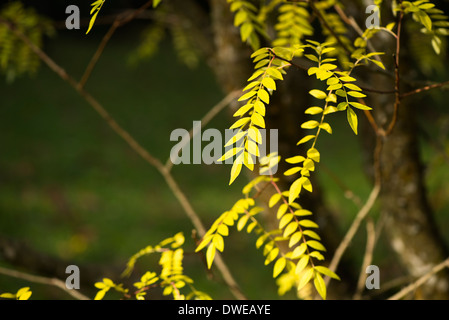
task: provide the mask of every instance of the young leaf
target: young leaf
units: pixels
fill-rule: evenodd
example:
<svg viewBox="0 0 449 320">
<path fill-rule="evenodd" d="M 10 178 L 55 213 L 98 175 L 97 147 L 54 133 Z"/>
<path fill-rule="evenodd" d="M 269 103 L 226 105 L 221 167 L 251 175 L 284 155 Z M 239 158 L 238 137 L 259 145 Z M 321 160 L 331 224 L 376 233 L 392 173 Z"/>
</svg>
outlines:
<svg viewBox="0 0 449 320">
<path fill-rule="evenodd" d="M 326 286 L 324 280 L 320 274 L 319 273 L 315 273 L 314 276 L 314 285 L 317 291 L 324 301 L 326 298 Z"/>
<path fill-rule="evenodd" d="M 300 179 L 296 179 L 298 180 L 294 181 L 290 188 L 289 193 L 289 198 L 288 202 L 291 204 L 299 195 L 301 191 L 302 187 L 302 183 Z"/>
<path fill-rule="evenodd" d="M 301 257 L 296 266 L 295 273 L 298 275 L 303 271 L 308 264 L 310 259 L 308 255 L 303 255 L 305 256 Z"/>
<path fill-rule="evenodd" d="M 275 82 L 272 78 L 268 77 L 265 77 L 262 81 L 263 86 L 264 86 L 268 89 L 272 90 L 276 90 L 276 86 Z"/>
<path fill-rule="evenodd" d="M 275 206 L 279 201 L 281 198 L 281 194 L 277 193 L 276 193 L 272 195 L 269 201 L 269 207 L 271 208 Z"/>
<path fill-rule="evenodd" d="M 351 109 L 353 108 L 348 107 L 347 110 L 347 118 L 350 125 L 352 129 L 356 135 L 358 134 L 357 129 L 358 131 L 358 121 L 356 113 Z"/>
<path fill-rule="evenodd" d="M 318 150 L 314 148 L 312 148 L 308 150 L 307 155 L 309 158 L 318 163 L 319 161 L 320 163 L 320 154 Z"/>
<path fill-rule="evenodd" d="M 319 242 L 315 240 L 309 240 L 308 242 L 307 240 L 307 245 L 313 248 L 314 249 L 321 251 L 326 251 L 325 247 Z"/>
<path fill-rule="evenodd" d="M 221 253 L 224 249 L 224 241 L 222 236 L 218 234 L 215 234 L 212 239 L 213 246 L 215 246 L 217 250 L 219 250 Z"/>
<path fill-rule="evenodd" d="M 303 144 L 315 138 L 317 136 L 313 135 L 307 135 L 298 142 L 297 145 Z"/>
<path fill-rule="evenodd" d="M 312 269 L 308 269 L 301 278 L 298 285 L 297 289 L 298 291 L 302 289 L 303 287 L 309 283 L 313 276 L 314 270 Z"/>
<path fill-rule="evenodd" d="M 354 107 L 362 110 L 371 110 L 373 109 L 363 104 L 355 102 L 350 102 L 349 104 Z"/>
<path fill-rule="evenodd" d="M 278 259 L 275 264 L 274 266 L 273 273 L 273 278 L 276 278 L 284 269 L 286 265 L 286 260 L 283 256 L 282 258 Z"/>
<path fill-rule="evenodd" d="M 307 249 L 307 245 L 305 243 L 301 243 L 298 247 L 295 248 L 292 254 L 291 258 L 294 259 L 300 258 L 306 251 Z"/>
<path fill-rule="evenodd" d="M 340 280 L 340 277 L 328 268 L 323 266 L 315 266 L 315 270 L 325 275 L 337 280 Z"/>
<path fill-rule="evenodd" d="M 322 100 L 326 98 L 327 97 L 326 93 L 320 90 L 314 89 L 309 92 L 309 94 L 318 99 Z"/>
</svg>

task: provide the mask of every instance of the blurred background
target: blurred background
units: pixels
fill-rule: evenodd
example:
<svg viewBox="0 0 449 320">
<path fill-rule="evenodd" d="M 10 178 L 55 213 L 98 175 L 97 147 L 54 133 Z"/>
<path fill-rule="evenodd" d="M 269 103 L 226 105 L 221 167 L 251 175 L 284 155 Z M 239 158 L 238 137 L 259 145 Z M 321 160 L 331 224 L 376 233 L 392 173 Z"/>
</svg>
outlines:
<svg viewBox="0 0 449 320">
<path fill-rule="evenodd" d="M 42 275 L 53 268 L 47 264 L 80 265 L 91 271 L 88 276 L 81 274 L 81 291 L 92 297 L 96 291 L 93 284 L 105 276 L 124 270 L 127 259 L 147 245 L 154 245 L 180 231 L 186 236 L 185 273 L 195 280 L 196 288 L 206 292 L 216 299 L 233 298 L 215 272 L 207 272 L 202 256 L 194 253 L 193 226 L 160 175 L 123 142 L 72 88 L 44 65 L 35 75 L 20 77 L 11 82 L 0 80 L 0 248 L 12 247 L 25 256 L 15 259 L 5 259 L 7 252 L 0 256 L 0 265 Z M 170 39 L 162 40 L 153 58 L 134 63 L 133 59 L 142 41 L 142 31 L 149 21 L 138 20 L 118 29 L 104 51 L 87 84 L 86 88 L 130 134 L 155 156 L 165 162 L 175 143 L 170 141 L 170 133 L 177 128 L 191 129 L 192 121 L 201 119 L 207 111 L 225 96 L 213 73 L 202 59 L 187 65 L 175 50 Z M 359 143 L 343 117 L 335 117 L 333 137 L 323 136 L 321 143 L 323 168 L 316 175 L 325 187 L 324 201 L 336 213 L 342 235 L 358 210 L 346 191 L 351 190 L 362 200 L 368 196 L 371 186 L 369 179 L 363 171 L 363 157 Z M 109 25 L 100 22 L 85 36 L 90 5 L 83 1 L 23 1 L 57 23 L 56 35 L 45 39 L 44 51 L 70 74 L 79 80 Z M 435 92 L 431 94 L 436 104 L 432 110 L 425 109 L 419 121 L 428 134 L 422 137 L 420 146 L 426 164 L 425 177 L 436 219 L 442 231 L 449 227 L 449 171 L 447 165 L 449 119 L 447 111 L 447 92 Z M 247 179 L 242 175 L 232 187 L 228 186 L 230 166 L 225 165 L 182 165 L 173 167 L 173 174 L 207 227 L 238 200 Z M 278 299 L 276 282 L 272 278 L 272 266 L 263 266 L 264 256 L 255 248 L 253 236 L 232 234 L 226 241 L 224 258 L 244 293 L 252 299 Z M 70 299 L 68 295 L 57 289 L 0 275 L 0 292 L 14 292 L 22 286 L 31 286 L 34 299 Z M 375 262 L 394 278 L 400 268 L 391 262 L 391 250 L 381 240 L 375 252 Z M 65 9 L 69 4 L 78 4 L 84 21 L 80 30 L 66 30 L 63 24 L 66 18 Z M 99 14 L 105 17 L 125 8 L 137 8 L 143 1 L 109 1 Z M 231 113 L 227 110 L 218 115 L 207 127 L 224 131 L 232 122 Z M 362 227 L 351 247 L 357 263 L 361 263 L 365 241 L 365 233 Z M 138 271 L 157 269 L 157 259 L 150 257 L 139 262 Z M 446 68 L 438 74 L 430 73 L 442 79 L 449 79 L 449 73 Z M 427 135 L 436 138 L 437 143 L 428 143 Z M 449 232 L 443 232 L 445 241 L 449 243 Z M 294 292 L 281 298 L 295 298 Z"/>
</svg>

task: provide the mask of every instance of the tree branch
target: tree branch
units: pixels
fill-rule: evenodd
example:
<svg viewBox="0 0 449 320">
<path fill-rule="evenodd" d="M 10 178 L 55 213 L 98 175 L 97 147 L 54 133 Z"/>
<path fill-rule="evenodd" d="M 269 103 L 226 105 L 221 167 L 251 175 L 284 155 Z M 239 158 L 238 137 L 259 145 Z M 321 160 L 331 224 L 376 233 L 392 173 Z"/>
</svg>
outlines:
<svg viewBox="0 0 449 320">
<path fill-rule="evenodd" d="M 424 92 L 434 89 L 439 88 L 444 86 L 449 85 L 449 81 L 444 82 L 426 86 L 422 88 L 419 88 L 403 94 L 402 93 L 401 98 L 407 97 L 413 95 Z"/>
<path fill-rule="evenodd" d="M 427 273 L 421 277 L 416 281 L 389 298 L 388 300 L 397 300 L 401 299 L 411 292 L 415 290 L 429 280 L 432 276 L 441 271 L 445 268 L 449 268 L 449 258 L 439 264 L 435 266 Z"/>
<path fill-rule="evenodd" d="M 131 12 L 127 14 L 119 14 L 115 19 L 113 23 L 103 38 L 98 47 L 96 51 L 90 61 L 78 85 L 80 90 L 84 87 L 94 68 L 96 64 L 101 56 L 107 44 L 114 33 L 115 33 L 116 29 L 130 22 L 150 6 L 151 6 L 154 0 L 150 0 L 138 9 Z"/>
<path fill-rule="evenodd" d="M 26 273 L 1 267 L 0 268 L 0 274 L 25 280 L 30 282 L 42 284 L 56 287 L 64 291 L 68 294 L 74 298 L 78 300 L 90 300 L 89 298 L 76 290 L 72 289 L 68 289 L 63 281 L 59 279 L 55 278 L 50 278 L 39 276 L 33 275 Z"/>
</svg>

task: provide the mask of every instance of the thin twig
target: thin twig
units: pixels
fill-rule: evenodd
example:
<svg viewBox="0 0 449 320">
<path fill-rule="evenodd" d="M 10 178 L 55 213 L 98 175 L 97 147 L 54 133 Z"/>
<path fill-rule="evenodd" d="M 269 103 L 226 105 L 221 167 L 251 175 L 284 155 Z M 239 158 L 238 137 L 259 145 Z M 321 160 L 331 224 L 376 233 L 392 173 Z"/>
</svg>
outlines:
<svg viewBox="0 0 449 320">
<path fill-rule="evenodd" d="M 206 126 L 214 117 L 231 103 L 235 99 L 236 99 L 239 94 L 241 94 L 241 90 L 236 90 L 231 92 L 220 101 L 216 105 L 211 108 L 201 120 L 201 125 L 199 128 L 200 130 Z M 189 143 L 198 132 L 194 132 L 194 127 L 189 132 L 189 139 L 183 140 L 180 146 L 180 152 L 183 147 Z M 165 168 L 169 171 L 171 170 L 174 164 L 171 158 L 168 158 L 165 164 Z M 176 157 L 179 158 L 179 153 Z"/>
<path fill-rule="evenodd" d="M 413 283 L 409 285 L 394 295 L 389 298 L 388 300 L 397 300 L 401 299 L 411 292 L 415 290 L 429 280 L 432 276 L 441 271 L 445 268 L 449 268 L 449 258 L 439 264 L 433 267 L 429 272 L 422 276 L 417 280 Z"/>
<path fill-rule="evenodd" d="M 114 33 L 115 33 L 116 29 L 126 24 L 131 21 L 135 18 L 150 6 L 151 6 L 154 0 L 150 0 L 138 9 L 133 11 L 127 15 L 126 14 L 123 18 L 123 14 L 118 15 L 100 43 L 96 51 L 90 61 L 80 81 L 79 80 L 79 85 L 80 89 L 84 87 L 94 68 L 102 54 L 107 44 Z"/>
<path fill-rule="evenodd" d="M 396 42 L 395 65 L 395 98 L 393 116 L 388 128 L 385 133 L 386 136 L 390 135 L 396 125 L 398 120 L 399 108 L 401 103 L 400 82 L 401 81 L 400 76 L 400 51 L 401 47 L 400 45 L 401 39 L 402 23 L 404 15 L 403 11 L 399 11 L 397 34 Z"/>
<path fill-rule="evenodd" d="M 31 282 L 36 283 L 47 285 L 54 286 L 64 291 L 70 295 L 74 298 L 78 300 L 90 300 L 89 298 L 78 291 L 73 289 L 68 289 L 65 284 L 62 280 L 55 278 L 49 278 L 41 276 L 38 276 L 22 272 L 15 270 L 8 269 L 0 266 L 0 273 L 4 275 L 21 279 Z"/>
<path fill-rule="evenodd" d="M 412 95 L 427 91 L 437 88 L 443 87 L 444 86 L 449 85 L 449 81 L 448 81 L 440 83 L 429 85 L 422 88 L 419 88 L 403 94 L 402 93 L 401 98 L 407 97 Z"/>
<path fill-rule="evenodd" d="M 354 18 L 355 17 L 348 17 L 344 11 L 340 6 L 339 4 L 335 4 L 334 7 L 335 10 L 339 15 L 343 21 L 354 29 L 360 37 L 363 37 L 364 32 L 363 31 L 358 24 Z M 377 50 L 375 49 L 370 41 L 367 41 L 367 45 L 369 50 L 372 52 L 377 52 Z M 379 61 L 382 62 L 382 58 L 378 55 L 373 56 Z"/>
<path fill-rule="evenodd" d="M 81 97 L 83 97 L 94 110 L 102 117 L 115 133 L 119 135 L 129 146 L 147 162 L 156 169 L 163 177 L 190 220 L 201 236 L 205 234 L 205 229 L 198 215 L 195 211 L 175 180 L 162 162 L 151 154 L 143 147 L 123 128 L 115 120 L 100 103 L 83 88 L 63 69 L 12 24 L 4 19 L 0 18 L 0 23 L 4 24 L 32 50 L 45 64 L 63 80 L 75 89 Z M 247 299 L 240 290 L 237 284 L 226 265 L 218 254 L 216 260 L 216 265 L 228 287 L 237 299 Z"/>
<path fill-rule="evenodd" d="M 362 296 L 363 289 L 365 288 L 366 274 L 366 268 L 372 263 L 373 253 L 375 246 L 376 235 L 375 230 L 374 223 L 372 219 L 368 219 L 366 224 L 367 238 L 365 253 L 360 274 L 358 281 L 356 293 L 355 292 L 353 300 L 360 300 Z"/>
<path fill-rule="evenodd" d="M 348 246 L 349 246 L 361 223 L 365 218 L 368 214 L 374 205 L 378 197 L 380 190 L 380 184 L 375 184 L 366 202 L 362 208 L 358 213 L 355 218 L 345 236 L 342 241 L 337 248 L 328 268 L 335 272 L 342 257 Z M 326 276 L 326 284 L 327 286 L 331 278 Z"/>
</svg>

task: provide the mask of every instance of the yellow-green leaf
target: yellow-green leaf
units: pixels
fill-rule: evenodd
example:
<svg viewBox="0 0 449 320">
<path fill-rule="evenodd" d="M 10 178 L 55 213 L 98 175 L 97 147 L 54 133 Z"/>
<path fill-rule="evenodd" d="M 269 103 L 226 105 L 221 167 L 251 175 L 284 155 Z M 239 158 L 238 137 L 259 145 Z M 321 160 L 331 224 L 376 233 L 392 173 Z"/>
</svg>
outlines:
<svg viewBox="0 0 449 320">
<path fill-rule="evenodd" d="M 328 268 L 323 266 L 315 266 L 315 270 L 325 275 L 337 280 L 340 280 L 340 277 Z"/>
<path fill-rule="evenodd" d="M 283 235 L 285 237 L 287 237 L 294 233 L 298 228 L 298 222 L 294 221 L 289 223 L 285 229 Z"/>
<path fill-rule="evenodd" d="M 347 95 L 357 98 L 362 98 L 366 97 L 366 95 L 360 92 L 356 91 L 350 91 L 346 93 L 349 94 Z"/>
<path fill-rule="evenodd" d="M 251 91 L 246 93 L 239 98 L 238 101 L 243 101 L 247 100 L 252 97 L 256 95 L 257 91 L 253 90 Z"/>
<path fill-rule="evenodd" d="M 319 127 L 324 130 L 330 134 L 332 134 L 332 130 L 331 126 L 327 123 L 322 123 Z"/>
<path fill-rule="evenodd" d="M 310 220 L 306 219 L 304 220 L 299 221 L 299 224 L 304 227 L 311 228 L 318 228 L 318 225 L 314 222 Z"/>
<path fill-rule="evenodd" d="M 94 300 L 102 300 L 106 293 L 109 289 L 110 288 L 106 289 L 105 289 L 98 291 L 94 298 Z"/>
<path fill-rule="evenodd" d="M 244 228 L 249 218 L 249 216 L 245 215 L 243 216 L 239 219 L 239 220 L 237 224 L 237 230 L 240 231 Z"/>
<path fill-rule="evenodd" d="M 301 257 L 297 264 L 295 269 L 295 273 L 298 275 L 303 271 L 308 264 L 310 259 L 308 255 L 305 255 Z"/>
<path fill-rule="evenodd" d="M 273 270 L 273 278 L 275 278 L 283 271 L 286 266 L 286 260 L 283 256 L 282 258 L 278 259 L 275 264 Z"/>
<path fill-rule="evenodd" d="M 305 243 L 301 243 L 300 245 L 293 250 L 291 258 L 294 259 L 300 258 L 306 251 L 307 249 L 307 245 Z"/>
<path fill-rule="evenodd" d="M 289 201 L 288 201 L 290 204 L 298 197 L 300 193 L 302 188 L 302 184 L 300 179 L 295 180 L 290 187 L 289 192 Z"/>
<path fill-rule="evenodd" d="M 296 157 L 287 158 L 285 161 L 288 163 L 293 164 L 297 164 L 303 162 L 305 159 L 305 157 L 301 156 L 294 156 Z"/>
<path fill-rule="evenodd" d="M 279 249 L 277 247 L 270 251 L 270 252 L 267 256 L 266 260 L 265 260 L 264 264 L 267 265 L 273 261 L 277 257 L 279 253 Z"/>
<path fill-rule="evenodd" d="M 294 215 L 290 213 L 289 214 L 285 214 L 281 219 L 279 223 L 279 228 L 282 229 L 293 219 Z"/>
<path fill-rule="evenodd" d="M 251 120 L 254 126 L 255 125 L 256 125 L 262 128 L 265 128 L 265 121 L 263 117 L 258 113 L 253 113 L 252 117 L 251 115 Z"/>
<path fill-rule="evenodd" d="M 217 229 L 217 233 L 223 236 L 228 236 L 229 234 L 229 230 L 228 226 L 224 224 L 220 224 Z"/>
<path fill-rule="evenodd" d="M 248 225 L 247 230 L 248 234 L 249 232 L 250 234 L 257 225 L 257 221 L 254 221 Z"/>
<path fill-rule="evenodd" d="M 302 289 L 306 285 L 309 283 L 312 278 L 314 273 L 313 269 L 308 269 L 302 276 L 300 279 L 297 289 L 298 291 Z"/>
<path fill-rule="evenodd" d="M 224 249 L 224 242 L 223 237 L 219 234 L 217 234 L 213 236 L 212 241 L 213 245 L 217 248 L 215 249 L 219 250 L 221 253 Z"/>
<path fill-rule="evenodd" d="M 236 160 L 232 166 L 231 171 L 231 175 L 229 185 L 231 185 L 239 175 L 241 171 L 242 167 L 242 163 L 240 163 Z"/>
<path fill-rule="evenodd" d="M 318 163 L 319 161 L 320 163 L 320 155 L 319 151 L 315 148 L 312 148 L 308 150 L 307 155 L 309 158 Z"/>
<path fill-rule="evenodd" d="M 283 80 L 283 76 L 281 72 L 275 68 L 271 67 L 272 68 L 268 68 L 266 72 L 271 76 L 277 79 L 282 80 Z"/>
<path fill-rule="evenodd" d="M 272 90 L 276 90 L 276 86 L 275 82 L 272 78 L 268 77 L 265 77 L 262 81 L 262 85 L 266 87 L 268 89 Z"/>
<path fill-rule="evenodd" d="M 317 291 L 324 301 L 326 298 L 326 286 L 324 280 L 320 274 L 319 273 L 315 273 L 314 276 L 314 285 Z"/>
<path fill-rule="evenodd" d="M 295 233 L 290 237 L 289 243 L 289 247 L 292 247 L 298 243 L 302 238 L 302 233 L 303 232 L 299 231 Z"/>
<path fill-rule="evenodd" d="M 321 251 L 326 251 L 325 247 L 319 242 L 315 240 L 310 240 L 306 242 L 308 246 L 309 246 L 314 249 Z"/>
<path fill-rule="evenodd" d="M 318 99 L 322 100 L 326 98 L 327 96 L 328 95 L 324 92 L 320 90 L 314 89 L 309 92 L 309 94 Z"/>
<path fill-rule="evenodd" d="M 349 104 L 354 107 L 362 110 L 371 110 L 373 109 L 363 104 L 355 102 L 350 102 Z"/>
<path fill-rule="evenodd" d="M 314 120 L 311 120 L 306 122 L 301 125 L 301 128 L 306 129 L 313 129 L 319 126 L 319 122 Z"/>
<path fill-rule="evenodd" d="M 278 209 L 277 214 L 277 219 L 279 219 L 285 214 L 288 209 L 288 205 L 284 203 L 283 204 L 282 203 Z"/>
<path fill-rule="evenodd" d="M 309 236 L 309 237 L 320 241 L 321 239 L 319 235 L 315 232 L 311 230 L 304 230 L 303 233 L 305 235 Z"/>
<path fill-rule="evenodd" d="M 313 192 L 313 188 L 311 183 L 309 179 L 308 178 L 303 176 L 299 179 L 301 182 L 303 188 L 310 192 Z"/>
<path fill-rule="evenodd" d="M 281 194 L 277 193 L 276 193 L 272 195 L 269 201 L 269 207 L 271 208 L 275 206 L 279 201 L 281 198 Z"/>
<path fill-rule="evenodd" d="M 286 176 L 290 176 L 295 174 L 301 170 L 303 168 L 299 167 L 294 167 L 284 172 L 285 177 Z"/>
<path fill-rule="evenodd" d="M 254 103 L 254 111 L 258 113 L 262 116 L 265 116 L 266 110 L 266 109 L 265 105 L 259 100 Z"/>
<path fill-rule="evenodd" d="M 211 267 L 215 256 L 216 250 L 215 246 L 212 243 L 208 248 L 206 254 L 207 265 L 210 270 Z"/>
<path fill-rule="evenodd" d="M 243 150 L 243 148 L 233 148 L 229 150 L 217 161 L 222 162 L 234 156 Z"/>
<path fill-rule="evenodd" d="M 250 117 L 245 117 L 243 118 L 242 118 L 236 121 L 230 128 L 231 129 L 240 128 L 247 124 L 251 119 Z"/>
<path fill-rule="evenodd" d="M 315 135 L 307 135 L 298 142 L 297 145 L 303 144 L 315 138 Z"/>
<path fill-rule="evenodd" d="M 267 91 L 263 89 L 260 89 L 257 93 L 257 95 L 264 103 L 269 104 L 269 99 L 270 101 L 269 95 Z"/>
<path fill-rule="evenodd" d="M 195 252 L 198 252 L 202 250 L 209 244 L 212 239 L 212 235 L 210 234 L 206 235 L 205 235 L 203 239 L 198 246 L 197 248 L 196 246 Z M 94 285 L 99 289 L 103 289 L 99 287 L 98 288 L 97 284 L 102 284 L 101 282 L 98 282 Z"/>
<path fill-rule="evenodd" d="M 319 114 L 323 112 L 323 109 L 320 107 L 312 107 L 308 108 L 305 112 L 306 114 L 315 115 Z"/>
<path fill-rule="evenodd" d="M 362 91 L 362 89 L 356 85 L 351 83 L 345 83 L 344 86 L 349 89 L 355 91 Z"/>
</svg>

